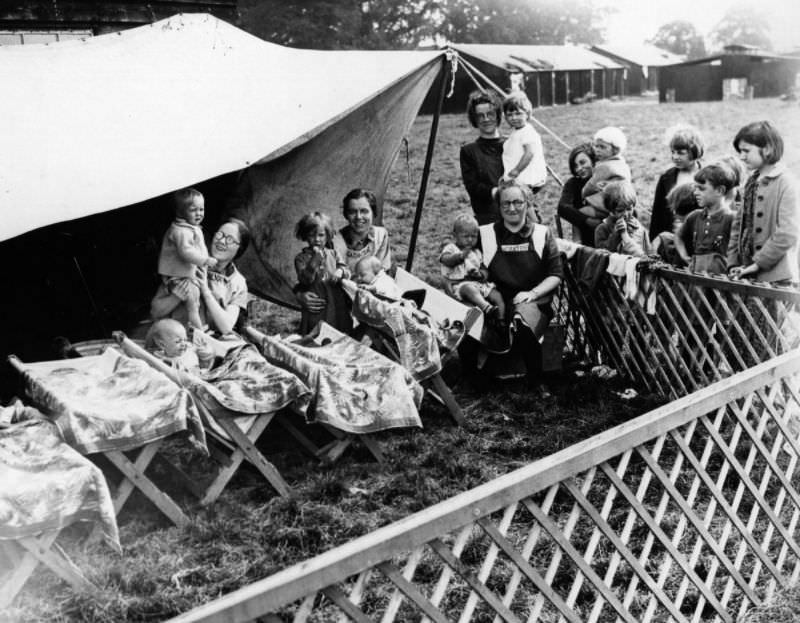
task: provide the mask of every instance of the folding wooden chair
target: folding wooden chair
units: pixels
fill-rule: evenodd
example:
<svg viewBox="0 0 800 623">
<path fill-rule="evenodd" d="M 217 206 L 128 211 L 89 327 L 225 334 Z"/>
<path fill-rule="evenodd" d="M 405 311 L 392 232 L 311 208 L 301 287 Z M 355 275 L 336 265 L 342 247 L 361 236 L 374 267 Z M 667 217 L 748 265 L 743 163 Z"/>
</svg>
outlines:
<svg viewBox="0 0 800 623">
<path fill-rule="evenodd" d="M 256 442 L 276 416 L 276 411 L 254 415 L 236 415 L 213 398 L 210 394 L 198 390 L 202 385 L 202 381 L 188 373 L 170 367 L 120 332 L 115 332 L 113 336 L 125 354 L 144 361 L 179 385 L 188 389 L 194 397 L 209 439 L 214 444 L 209 446 L 210 454 L 220 464 L 210 483 L 205 488 L 198 488 L 195 483 L 188 482 L 200 499 L 201 505 L 209 505 L 218 498 L 241 465 L 246 461 L 256 468 L 281 496 L 286 497 L 290 494 L 290 487 L 278 470 L 256 447 Z"/>
<path fill-rule="evenodd" d="M 156 437 L 133 448 L 123 443 L 120 449 L 108 449 L 95 452 L 86 451 L 68 438 L 67 442 L 83 454 L 102 454 L 122 475 L 123 479 L 117 487 L 113 497 L 113 506 L 117 516 L 136 488 L 144 495 L 167 517 L 176 525 L 180 527 L 187 526 L 190 520 L 177 503 L 156 485 L 147 474 L 148 469 L 168 436 L 182 429 L 173 427 L 155 433 Z M 77 359 L 24 363 L 12 354 L 7 360 L 25 381 L 29 393 L 42 395 L 47 392 L 35 392 L 34 389 L 41 386 L 36 373 L 44 373 L 68 366 L 89 366 L 102 355 L 83 357 Z M 49 415 L 56 415 L 48 404 L 35 405 Z M 159 459 L 169 464 L 168 460 L 162 455 Z"/>
<path fill-rule="evenodd" d="M 384 457 L 377 439 L 370 433 L 356 433 L 340 430 L 323 422 L 321 426 L 333 436 L 333 440 L 321 446 L 317 445 L 307 436 L 290 422 L 282 419 L 281 425 L 318 459 L 325 463 L 332 463 L 338 460 L 347 449 L 356 442 L 360 442 L 375 459 L 379 463 L 384 463 Z M 267 336 L 252 327 L 248 326 L 244 329 L 243 333 L 246 338 L 261 349 Z M 324 329 L 333 338 L 337 339 L 345 336 L 331 327 L 323 323 Z M 378 353 L 373 352 L 364 346 L 370 357 L 379 357 Z"/>
</svg>

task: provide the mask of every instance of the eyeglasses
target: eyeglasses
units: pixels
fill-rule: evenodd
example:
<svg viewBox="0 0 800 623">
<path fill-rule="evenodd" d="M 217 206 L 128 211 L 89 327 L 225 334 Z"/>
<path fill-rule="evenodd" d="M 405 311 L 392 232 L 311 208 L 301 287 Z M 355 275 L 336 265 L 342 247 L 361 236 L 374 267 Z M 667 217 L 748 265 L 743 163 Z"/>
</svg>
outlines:
<svg viewBox="0 0 800 623">
<path fill-rule="evenodd" d="M 517 208 L 521 208 L 526 205 L 524 200 L 512 200 L 508 201 L 503 201 L 499 203 L 502 208 L 507 208 L 512 207 Z"/>
<path fill-rule="evenodd" d="M 479 120 L 487 120 L 496 119 L 497 117 L 497 113 L 493 112 L 487 112 L 485 113 L 475 113 L 476 118 Z"/>
<path fill-rule="evenodd" d="M 234 244 L 239 245 L 240 241 L 230 235 L 225 234 L 221 231 L 217 231 L 214 235 L 213 239 L 217 242 L 221 242 L 224 241 L 226 245 L 230 246 Z"/>
</svg>

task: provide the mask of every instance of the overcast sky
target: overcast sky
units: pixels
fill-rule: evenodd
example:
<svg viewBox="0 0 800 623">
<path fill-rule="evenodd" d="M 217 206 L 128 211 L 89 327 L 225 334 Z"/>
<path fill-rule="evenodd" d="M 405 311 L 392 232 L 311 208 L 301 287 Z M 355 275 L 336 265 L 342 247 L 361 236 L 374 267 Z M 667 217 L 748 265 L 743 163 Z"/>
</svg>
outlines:
<svg viewBox="0 0 800 623">
<path fill-rule="evenodd" d="M 724 0 L 595 0 L 597 6 L 613 6 L 618 11 L 608 19 L 606 33 L 608 42 L 623 45 L 638 44 L 653 36 L 660 26 L 674 20 L 686 20 L 692 22 L 700 32 L 706 37 L 731 6 L 744 4 L 757 7 L 764 13 L 771 27 L 770 34 L 776 51 L 786 51 L 800 46 L 800 0 Z"/>
</svg>

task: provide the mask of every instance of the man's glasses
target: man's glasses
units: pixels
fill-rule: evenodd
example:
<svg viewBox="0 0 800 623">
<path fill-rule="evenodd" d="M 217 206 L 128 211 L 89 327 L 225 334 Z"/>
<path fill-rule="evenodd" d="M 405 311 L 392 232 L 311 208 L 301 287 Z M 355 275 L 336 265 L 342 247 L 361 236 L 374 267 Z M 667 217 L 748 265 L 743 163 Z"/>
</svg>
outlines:
<svg viewBox="0 0 800 623">
<path fill-rule="evenodd" d="M 508 201 L 504 201 L 500 202 L 500 206 L 504 208 L 514 207 L 515 208 L 522 208 L 525 204 L 525 200 L 512 200 Z"/>
<path fill-rule="evenodd" d="M 239 245 L 240 241 L 230 235 L 225 234 L 221 231 L 217 231 L 214 235 L 214 241 L 220 242 L 224 241 L 226 245 L 230 246 L 234 244 Z"/>
</svg>

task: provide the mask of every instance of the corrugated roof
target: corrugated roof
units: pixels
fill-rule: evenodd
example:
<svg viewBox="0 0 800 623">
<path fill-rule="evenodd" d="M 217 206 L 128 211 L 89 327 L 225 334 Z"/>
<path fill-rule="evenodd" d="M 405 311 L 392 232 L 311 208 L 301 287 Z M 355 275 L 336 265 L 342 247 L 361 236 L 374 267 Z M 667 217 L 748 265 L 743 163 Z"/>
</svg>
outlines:
<svg viewBox="0 0 800 623">
<path fill-rule="evenodd" d="M 603 43 L 592 47 L 600 53 L 604 51 L 615 56 L 644 67 L 653 66 L 661 66 L 680 63 L 686 60 L 685 56 L 675 54 L 653 45 L 648 44 L 634 45 L 628 46 L 608 44 Z"/>
<path fill-rule="evenodd" d="M 582 47 L 571 45 L 511 45 L 489 44 L 450 44 L 453 49 L 484 61 L 508 71 L 534 72 L 539 71 L 575 71 L 595 69 L 618 69 L 623 67 L 608 58 Z"/>
</svg>

